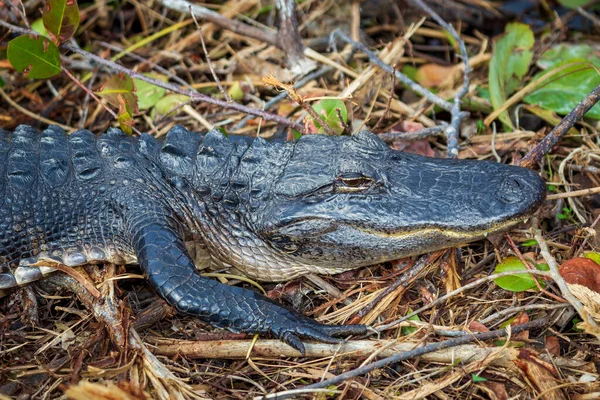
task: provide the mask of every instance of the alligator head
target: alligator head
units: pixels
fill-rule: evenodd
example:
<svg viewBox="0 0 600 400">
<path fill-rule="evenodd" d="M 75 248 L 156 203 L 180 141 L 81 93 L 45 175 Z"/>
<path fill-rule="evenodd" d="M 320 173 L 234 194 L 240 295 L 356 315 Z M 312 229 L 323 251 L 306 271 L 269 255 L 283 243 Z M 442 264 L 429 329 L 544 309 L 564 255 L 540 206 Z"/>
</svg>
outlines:
<svg viewBox="0 0 600 400">
<path fill-rule="evenodd" d="M 269 143 L 259 139 L 249 145 L 236 145 L 216 131 L 211 131 L 198 147 L 193 185 L 203 198 L 196 210 L 205 242 L 218 265 L 233 266 L 247 275 L 262 280 L 283 280 L 311 272 L 330 273 L 428 252 L 469 242 L 514 225 L 531 215 L 545 199 L 545 184 L 536 173 L 524 168 L 482 161 L 429 158 L 393 150 L 372 133 L 364 132 L 348 137 L 309 135 L 290 143 Z"/>
</svg>

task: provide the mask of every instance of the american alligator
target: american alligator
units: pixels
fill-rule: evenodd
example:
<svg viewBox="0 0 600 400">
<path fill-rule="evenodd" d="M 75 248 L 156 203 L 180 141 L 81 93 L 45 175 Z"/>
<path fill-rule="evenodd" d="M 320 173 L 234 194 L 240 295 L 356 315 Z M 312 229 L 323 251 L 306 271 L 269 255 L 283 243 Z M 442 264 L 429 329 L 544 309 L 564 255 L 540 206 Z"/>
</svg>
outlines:
<svg viewBox="0 0 600 400">
<path fill-rule="evenodd" d="M 537 174 L 527 169 L 490 162 L 431 158 L 395 151 L 370 132 L 360 132 L 350 137 L 304 136 L 295 142 L 271 143 L 259 138 L 249 144 L 232 142 L 217 130 L 212 130 L 203 137 L 176 125 L 161 142 L 146 134 L 134 139 L 115 128 L 98 137 L 84 129 L 67 136 L 59 127 L 51 126 L 39 134 L 33 127 L 20 126 L 11 134 L 0 129 L 0 291 L 4 292 L 42 278 L 58 264 L 71 267 L 89 263 L 139 263 L 148 282 L 165 301 L 183 313 L 194 315 L 216 326 L 244 332 L 268 332 L 303 351 L 302 337 L 328 342 L 337 340 L 332 336 L 364 333 L 363 325 L 335 326 L 321 324 L 248 289 L 222 284 L 199 274 L 183 240 L 192 236 L 203 246 L 213 268 L 232 268 L 249 277 L 264 281 L 288 280 L 311 272 L 333 274 L 350 269 L 449 247 L 484 237 L 487 233 L 510 227 L 533 213 L 545 197 L 545 185 Z"/>
</svg>

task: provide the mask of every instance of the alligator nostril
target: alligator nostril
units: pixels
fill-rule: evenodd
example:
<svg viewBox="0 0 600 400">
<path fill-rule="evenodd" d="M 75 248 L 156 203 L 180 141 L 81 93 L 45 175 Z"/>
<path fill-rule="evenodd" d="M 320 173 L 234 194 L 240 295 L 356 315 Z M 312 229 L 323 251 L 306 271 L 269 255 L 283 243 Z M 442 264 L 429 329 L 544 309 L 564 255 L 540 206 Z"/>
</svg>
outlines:
<svg viewBox="0 0 600 400">
<path fill-rule="evenodd" d="M 499 198 L 503 201 L 507 203 L 514 203 L 520 201 L 522 198 L 522 185 L 521 181 L 515 178 L 506 178 L 500 185 L 498 193 Z"/>
</svg>

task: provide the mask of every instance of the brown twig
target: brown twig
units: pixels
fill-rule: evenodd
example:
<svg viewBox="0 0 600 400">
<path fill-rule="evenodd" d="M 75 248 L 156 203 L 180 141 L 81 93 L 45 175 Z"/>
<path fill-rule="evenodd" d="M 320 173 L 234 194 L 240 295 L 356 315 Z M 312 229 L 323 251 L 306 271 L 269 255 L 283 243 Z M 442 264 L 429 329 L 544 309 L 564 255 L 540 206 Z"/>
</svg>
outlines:
<svg viewBox="0 0 600 400">
<path fill-rule="evenodd" d="M 85 92 L 90 96 L 110 114 L 114 119 L 118 118 L 117 114 L 109 107 L 105 104 L 102 101 L 99 97 L 95 95 L 95 93 L 85 86 L 73 75 L 70 72 L 67 68 L 63 68 L 63 72 L 78 86 Z"/>
<path fill-rule="evenodd" d="M 375 125 L 372 129 L 372 132 L 377 134 L 380 126 L 383 122 L 388 116 L 390 111 L 391 104 L 395 90 L 395 74 L 393 73 L 389 75 L 391 75 L 391 80 L 390 95 L 387 102 L 386 107 L 383 114 L 381 116 Z M 396 66 L 394 65 L 391 67 L 395 70 L 394 71 L 396 70 Z"/>
<path fill-rule="evenodd" d="M 560 122 L 547 136 L 522 158 L 518 165 L 525 167 L 531 168 L 540 161 L 543 156 L 550 151 L 553 146 L 558 143 L 565 134 L 600 100 L 600 84 L 591 92 L 566 116 Z"/>
<path fill-rule="evenodd" d="M 276 6 L 278 11 L 279 21 L 279 29 L 278 33 L 279 43 L 278 47 L 286 52 L 288 62 L 296 75 L 307 72 L 315 67 L 314 62 L 304 56 L 304 46 L 302 42 L 295 11 L 295 0 L 276 0 Z"/>
<path fill-rule="evenodd" d="M 480 278 L 451 292 L 449 292 L 443 296 L 439 297 L 434 301 L 388 324 L 378 326 L 376 329 L 381 332 L 385 330 L 391 329 L 397 326 L 401 323 L 408 320 L 412 317 L 434 307 L 459 294 L 476 287 L 486 282 L 492 281 L 501 277 L 522 274 L 525 272 L 521 271 L 508 271 L 503 273 L 494 274 Z M 536 275 L 544 277 L 550 277 L 549 273 L 545 271 L 536 270 L 527 271 L 528 274 Z"/>
<path fill-rule="evenodd" d="M 184 0 L 160 0 L 160 3 L 166 7 L 184 14 L 190 14 L 190 9 L 199 18 L 213 23 L 224 29 L 229 30 L 238 34 L 259 40 L 259 41 L 273 45 L 281 49 L 281 46 L 276 33 L 269 30 L 258 28 L 239 21 L 232 20 L 220 14 L 198 5 L 190 3 Z"/>
<path fill-rule="evenodd" d="M 305 102 L 303 98 L 297 92 L 292 84 L 285 84 L 276 79 L 272 74 L 268 76 L 263 78 L 263 82 L 267 85 L 271 85 L 286 92 L 290 99 L 300 105 L 325 131 L 329 135 L 333 136 L 338 135 L 328 123 L 322 119 L 322 118 L 313 108 L 308 102 Z"/>
<path fill-rule="evenodd" d="M 219 78 L 218 77 L 215 71 L 208 51 L 205 43 L 204 36 L 202 30 L 190 5 L 189 10 L 190 8 L 190 13 L 193 19 L 200 37 L 201 43 L 206 59 L 207 63 L 215 81 L 220 91 L 224 97 L 227 102 L 231 102 L 232 100 L 224 89 Z"/>
<path fill-rule="evenodd" d="M 435 135 L 439 135 L 443 134 L 446 127 L 446 125 L 439 125 L 428 128 L 424 128 L 418 131 L 414 132 L 387 132 L 378 134 L 378 137 L 385 141 L 387 143 L 392 143 L 398 140 L 414 140 L 423 139 Z"/>
<path fill-rule="evenodd" d="M 123 73 L 132 78 L 138 79 L 173 92 L 185 95 L 198 102 L 204 102 L 225 108 L 260 117 L 266 120 L 290 127 L 304 133 L 304 127 L 300 124 L 275 114 L 264 111 L 258 110 L 233 102 L 229 103 L 223 100 L 215 99 L 211 97 L 191 90 L 187 90 L 173 84 L 154 79 L 143 74 L 132 70 L 119 64 L 83 50 L 67 43 L 63 43 L 61 47 L 83 56 L 87 59 L 104 66 L 118 73 Z M 17 33 L 33 35 L 37 36 L 37 32 L 12 25 L 0 19 L 0 25 L 10 29 Z"/>
<path fill-rule="evenodd" d="M 528 271 L 538 270 L 532 266 L 530 262 L 527 261 L 519 250 L 514 242 L 508 233 L 505 233 L 505 237 L 511 248 Z M 560 303 L 566 302 L 566 300 L 554 294 L 549 292 L 542 287 L 537 279 L 533 279 L 537 289 L 542 293 Z"/>
<path fill-rule="evenodd" d="M 391 364 L 396 363 L 421 356 L 432 352 L 467 344 L 477 341 L 485 341 L 508 336 L 510 333 L 514 334 L 526 331 L 532 329 L 545 327 L 548 323 L 550 317 L 544 317 L 539 319 L 522 324 L 510 327 L 510 330 L 506 329 L 502 329 L 486 332 L 474 333 L 440 342 L 428 344 L 413 350 L 406 351 L 371 363 L 338 375 L 332 378 L 320 381 L 320 382 L 302 387 L 303 390 L 326 388 L 332 385 L 340 384 L 347 380 L 366 374 L 377 369 L 385 367 Z M 262 399 L 284 399 L 291 397 L 284 392 L 280 392 L 262 397 Z"/>
</svg>

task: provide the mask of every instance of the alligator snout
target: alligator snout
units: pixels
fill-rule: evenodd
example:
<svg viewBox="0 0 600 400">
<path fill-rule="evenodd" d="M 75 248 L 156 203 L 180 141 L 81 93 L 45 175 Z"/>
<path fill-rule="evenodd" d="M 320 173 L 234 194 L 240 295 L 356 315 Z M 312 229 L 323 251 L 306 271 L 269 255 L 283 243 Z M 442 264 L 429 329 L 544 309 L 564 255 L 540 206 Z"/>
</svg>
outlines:
<svg viewBox="0 0 600 400">
<path fill-rule="evenodd" d="M 506 166 L 509 170 L 507 174 L 502 179 L 498 185 L 496 195 L 499 201 L 503 203 L 508 207 L 512 207 L 512 212 L 517 216 L 524 215 L 530 213 L 538 207 L 545 198 L 546 192 L 545 182 L 533 171 L 523 168 Z"/>
</svg>

